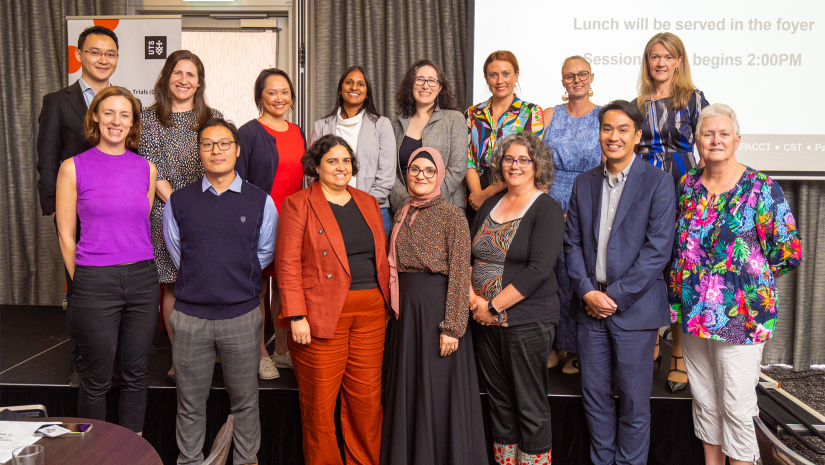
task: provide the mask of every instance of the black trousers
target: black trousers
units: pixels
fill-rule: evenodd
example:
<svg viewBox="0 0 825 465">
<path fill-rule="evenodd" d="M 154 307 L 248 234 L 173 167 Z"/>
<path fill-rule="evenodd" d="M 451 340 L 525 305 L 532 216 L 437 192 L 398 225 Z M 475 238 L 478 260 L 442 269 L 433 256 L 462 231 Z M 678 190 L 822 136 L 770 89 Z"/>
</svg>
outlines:
<svg viewBox="0 0 825 465">
<path fill-rule="evenodd" d="M 551 413 L 547 397 L 549 382 L 547 363 L 555 333 L 556 325 L 545 321 L 510 327 L 492 326 L 482 326 L 472 323 L 477 328 L 472 336 L 477 337 L 479 364 L 486 381 L 490 408 L 493 441 L 502 445 L 517 445 L 520 451 L 530 454 L 544 454 L 552 449 Z"/>
<path fill-rule="evenodd" d="M 80 371 L 81 379 L 78 403 L 79 417 L 106 421 L 106 395 L 111 386 L 112 368 L 115 357 L 119 353 L 121 380 L 119 408 L 119 421 L 122 426 L 136 432 L 142 432 L 148 395 L 148 369 L 149 355 L 157 323 L 160 292 L 157 269 L 153 259 L 131 264 L 100 267 L 88 266 L 77 266 L 74 276 L 72 302 L 67 312 L 70 328 L 76 341 L 80 358 Z"/>
</svg>

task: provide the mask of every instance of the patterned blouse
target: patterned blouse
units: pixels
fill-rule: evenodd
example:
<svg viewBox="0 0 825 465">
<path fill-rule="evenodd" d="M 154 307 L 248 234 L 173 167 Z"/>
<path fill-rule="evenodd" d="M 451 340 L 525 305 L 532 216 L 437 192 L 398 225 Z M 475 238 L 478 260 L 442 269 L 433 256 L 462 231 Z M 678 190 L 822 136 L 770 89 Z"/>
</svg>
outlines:
<svg viewBox="0 0 825 465">
<path fill-rule="evenodd" d="M 700 179 L 704 169 L 692 170 L 680 184 L 679 211 L 674 248 L 674 260 L 670 271 L 669 296 L 673 311 L 685 332 L 696 336 L 738 344 L 762 343 L 770 339 L 776 324 L 778 305 L 775 278 L 790 271 L 801 263 L 800 239 L 792 213 L 779 185 L 767 176 L 748 167 L 732 190 L 710 198 Z"/>
<path fill-rule="evenodd" d="M 502 290 L 502 280 L 504 272 L 504 264 L 508 250 L 516 235 L 523 216 L 536 200 L 544 192 L 538 191 L 522 211 L 518 218 L 504 223 L 499 223 L 491 218 L 501 201 L 492 209 L 483 222 L 472 243 L 472 250 L 475 261 L 472 270 L 472 283 L 474 292 L 491 302 Z M 508 327 L 508 317 L 507 310 L 502 310 L 493 324 Z"/>
<path fill-rule="evenodd" d="M 470 237 L 468 224 L 462 210 L 446 201 L 439 195 L 420 208 L 411 207 L 398 233 L 396 240 L 396 251 L 398 272 L 422 272 L 443 274 L 449 277 L 445 319 L 439 326 L 442 333 L 452 337 L 459 338 L 463 336 L 466 330 L 469 314 L 470 258 Z M 401 222 L 401 210 L 395 213 L 395 223 Z M 410 218 L 415 211 L 419 211 L 414 222 L 410 225 Z"/>
<path fill-rule="evenodd" d="M 492 98 L 482 103 L 470 107 L 465 113 L 469 135 L 468 162 L 467 169 L 474 168 L 480 175 L 488 165 L 491 156 L 498 140 L 504 137 L 521 132 L 528 128 L 531 132 L 540 137 L 544 127 L 542 107 L 524 101 L 515 96 L 510 108 L 500 116 L 493 131 Z"/>
<path fill-rule="evenodd" d="M 695 139 L 695 132 L 699 114 L 709 104 L 701 90 L 696 90 L 689 100 L 686 108 L 676 111 L 670 109 L 671 97 L 645 102 L 644 120 L 641 140 L 637 148 L 639 156 L 660 169 L 671 174 L 674 178 L 674 184 L 678 185 L 680 180 L 687 172 L 696 167 L 696 161 L 693 154 Z M 636 105 L 636 98 L 631 102 Z"/>
</svg>

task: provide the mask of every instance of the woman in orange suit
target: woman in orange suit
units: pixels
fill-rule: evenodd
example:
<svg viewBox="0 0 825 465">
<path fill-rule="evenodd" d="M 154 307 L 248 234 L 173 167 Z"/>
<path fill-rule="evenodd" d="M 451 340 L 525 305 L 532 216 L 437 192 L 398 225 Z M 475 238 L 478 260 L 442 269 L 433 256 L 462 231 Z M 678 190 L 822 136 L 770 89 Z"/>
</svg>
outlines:
<svg viewBox="0 0 825 465">
<path fill-rule="evenodd" d="M 357 173 L 356 157 L 344 139 L 328 134 L 316 141 L 302 159 L 304 174 L 317 178 L 311 186 L 285 199 L 280 212 L 276 250 L 276 274 L 282 302 L 278 324 L 292 332 L 289 344 L 299 388 L 303 435 L 303 447 L 306 464 L 342 464 L 341 455 L 337 445 L 333 410 L 341 387 L 341 420 L 347 464 L 377 464 L 379 460 L 382 427 L 381 376 L 387 313 L 389 306 L 389 269 L 382 215 L 376 199 L 369 194 L 348 186 L 351 177 Z"/>
</svg>

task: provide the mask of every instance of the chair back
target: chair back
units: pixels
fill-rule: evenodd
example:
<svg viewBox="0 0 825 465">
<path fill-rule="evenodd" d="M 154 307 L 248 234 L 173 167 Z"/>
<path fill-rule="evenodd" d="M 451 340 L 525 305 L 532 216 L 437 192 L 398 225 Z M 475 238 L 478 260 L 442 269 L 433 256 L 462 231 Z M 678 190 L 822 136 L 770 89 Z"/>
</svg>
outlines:
<svg viewBox="0 0 825 465">
<path fill-rule="evenodd" d="M 202 465 L 225 465 L 229 452 L 232 441 L 234 426 L 234 415 L 229 415 L 226 422 L 220 429 L 211 449 L 210 454 L 204 461 Z"/>
<path fill-rule="evenodd" d="M 762 465 L 814 465 L 813 463 L 793 451 L 778 439 L 761 420 L 758 416 L 754 416 L 753 419 L 755 427 L 757 441 L 760 453 Z"/>
<path fill-rule="evenodd" d="M 45 406 L 37 404 L 31 405 L 12 406 L 4 407 L 0 407 L 0 411 L 7 410 L 12 412 L 25 418 L 43 418 L 48 417 L 47 411 Z"/>
</svg>

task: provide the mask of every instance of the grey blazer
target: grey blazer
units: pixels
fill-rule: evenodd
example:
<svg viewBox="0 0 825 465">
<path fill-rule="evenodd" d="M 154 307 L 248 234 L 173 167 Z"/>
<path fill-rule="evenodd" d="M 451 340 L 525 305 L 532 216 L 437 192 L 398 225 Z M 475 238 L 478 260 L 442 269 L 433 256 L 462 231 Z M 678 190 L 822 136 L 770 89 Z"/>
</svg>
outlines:
<svg viewBox="0 0 825 465">
<path fill-rule="evenodd" d="M 443 156 L 446 172 L 441 189 L 442 195 L 447 201 L 461 208 L 465 208 L 465 193 L 463 182 L 467 171 L 469 138 L 467 123 L 462 113 L 454 110 L 447 110 L 435 109 L 423 131 L 422 138 L 422 147 L 434 147 Z M 410 199 L 406 184 L 406 180 L 402 179 L 400 166 L 396 170 L 396 179 L 390 195 L 390 203 L 394 211 L 400 210 Z M 409 125 L 410 118 L 399 116 L 392 122 L 396 141 L 396 161 L 399 157 L 398 151 Z"/>
<path fill-rule="evenodd" d="M 397 161 L 397 148 L 391 124 L 387 117 L 379 117 L 377 121 L 372 121 L 368 115 L 364 115 L 358 138 L 356 158 L 358 162 L 358 173 L 356 177 L 357 188 L 374 196 L 378 201 L 380 208 L 388 208 L 390 204 L 388 197 L 395 181 L 395 174 Z M 329 116 L 314 123 L 310 142 L 310 146 L 323 136 L 330 134 L 334 135 L 337 124 L 337 116 Z"/>
</svg>

